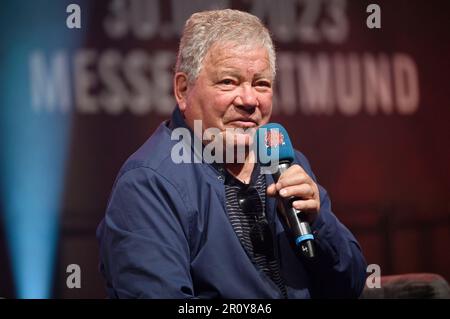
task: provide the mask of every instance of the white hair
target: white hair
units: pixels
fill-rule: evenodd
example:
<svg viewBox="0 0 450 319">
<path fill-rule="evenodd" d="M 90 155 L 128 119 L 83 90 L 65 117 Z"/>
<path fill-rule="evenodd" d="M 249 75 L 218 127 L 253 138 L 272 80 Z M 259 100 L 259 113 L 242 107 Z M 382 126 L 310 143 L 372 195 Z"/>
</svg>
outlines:
<svg viewBox="0 0 450 319">
<path fill-rule="evenodd" d="M 214 44 L 221 43 L 230 43 L 240 46 L 262 46 L 267 50 L 269 58 L 269 63 L 273 78 L 275 78 L 276 68 L 276 59 L 274 46 L 269 32 L 259 18 L 249 13 L 230 9 L 216 10 L 194 13 L 186 22 L 180 42 L 175 71 L 186 73 L 189 81 L 195 81 L 201 70 L 204 59 L 209 50 Z"/>
</svg>

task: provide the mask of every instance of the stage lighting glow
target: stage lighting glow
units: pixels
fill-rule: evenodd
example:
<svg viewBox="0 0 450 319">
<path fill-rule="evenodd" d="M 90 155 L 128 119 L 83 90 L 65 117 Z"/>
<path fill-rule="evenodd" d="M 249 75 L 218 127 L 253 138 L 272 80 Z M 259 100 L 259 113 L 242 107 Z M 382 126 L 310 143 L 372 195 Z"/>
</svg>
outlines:
<svg viewBox="0 0 450 319">
<path fill-rule="evenodd" d="M 12 0 L 3 2 L 0 14 L 1 50 L 0 56 L 0 141 L 1 145 L 0 170 L 1 209 L 11 260 L 17 298 L 51 298 L 58 231 L 60 210 L 64 184 L 65 165 L 70 132 L 71 116 L 70 112 L 60 112 L 56 106 L 54 112 L 41 112 L 32 107 L 30 71 L 29 59 L 35 51 L 44 52 L 45 57 L 49 57 L 57 50 L 71 50 L 80 44 L 82 32 L 70 30 L 65 25 L 66 9 L 67 1 L 16 1 Z"/>
</svg>

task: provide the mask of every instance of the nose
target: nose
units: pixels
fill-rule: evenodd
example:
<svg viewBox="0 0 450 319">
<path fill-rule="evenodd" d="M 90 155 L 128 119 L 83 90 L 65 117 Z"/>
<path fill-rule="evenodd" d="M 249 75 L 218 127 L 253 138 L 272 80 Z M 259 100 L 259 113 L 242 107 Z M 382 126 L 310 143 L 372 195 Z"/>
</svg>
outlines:
<svg viewBox="0 0 450 319">
<path fill-rule="evenodd" d="M 259 106 L 258 98 L 257 97 L 257 93 L 255 89 L 252 85 L 245 83 L 240 87 L 239 93 L 235 100 L 236 106 L 237 106 L 246 110 L 249 111 L 253 112 L 254 109 Z"/>
</svg>

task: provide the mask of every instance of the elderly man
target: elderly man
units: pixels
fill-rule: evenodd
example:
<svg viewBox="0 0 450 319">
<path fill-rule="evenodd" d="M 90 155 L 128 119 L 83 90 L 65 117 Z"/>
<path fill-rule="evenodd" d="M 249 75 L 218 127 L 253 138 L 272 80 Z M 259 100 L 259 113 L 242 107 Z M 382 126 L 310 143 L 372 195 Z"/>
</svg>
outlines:
<svg viewBox="0 0 450 319">
<path fill-rule="evenodd" d="M 236 148 L 250 146 L 253 141 L 248 129 L 256 128 L 267 123 L 271 117 L 273 88 L 275 76 L 275 53 L 270 35 L 257 17 L 243 12 L 227 9 L 193 14 L 186 23 L 180 44 L 174 79 L 174 93 L 178 104 L 170 120 L 163 123 L 137 152 L 128 159 L 118 174 L 107 208 L 106 215 L 96 232 L 100 243 L 101 270 L 106 279 L 109 297 L 125 298 L 265 298 L 358 297 L 364 285 L 366 264 L 356 240 L 331 212 L 330 200 L 325 190 L 317 184 L 307 160 L 300 152 L 296 152 L 296 161 L 275 183 L 270 175 L 263 175 L 249 150 L 245 151 L 243 160 L 239 161 L 237 156 L 229 156 L 225 162 L 181 161 L 174 160 L 176 142 L 172 134 L 179 129 L 189 130 L 193 141 L 200 141 L 201 151 L 211 142 L 203 133 L 212 128 L 216 129 L 224 139 L 223 150 L 225 154 Z M 312 261 L 304 260 L 297 252 L 276 205 L 278 196 L 294 196 L 298 198 L 292 205 L 307 215 L 316 239 L 317 257 Z M 201 123 L 201 131 L 194 130 L 197 123 Z"/>
</svg>

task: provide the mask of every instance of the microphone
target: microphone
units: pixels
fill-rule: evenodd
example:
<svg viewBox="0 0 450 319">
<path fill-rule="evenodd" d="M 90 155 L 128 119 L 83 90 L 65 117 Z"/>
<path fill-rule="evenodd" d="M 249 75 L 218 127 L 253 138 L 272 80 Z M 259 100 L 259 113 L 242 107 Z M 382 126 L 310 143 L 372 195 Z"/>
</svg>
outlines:
<svg viewBox="0 0 450 319">
<path fill-rule="evenodd" d="M 256 135 L 256 151 L 258 163 L 265 169 L 269 169 L 276 183 L 283 172 L 289 168 L 294 160 L 294 151 L 289 137 L 284 127 L 276 123 L 269 123 L 258 128 Z M 284 216 L 289 228 L 295 239 L 296 246 L 300 248 L 301 255 L 309 259 L 313 259 L 316 255 L 315 251 L 314 238 L 308 222 L 303 219 L 301 211 L 295 209 L 291 204 L 299 198 L 292 196 L 288 198 L 281 198 L 282 204 L 280 213 Z"/>
</svg>

